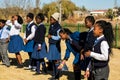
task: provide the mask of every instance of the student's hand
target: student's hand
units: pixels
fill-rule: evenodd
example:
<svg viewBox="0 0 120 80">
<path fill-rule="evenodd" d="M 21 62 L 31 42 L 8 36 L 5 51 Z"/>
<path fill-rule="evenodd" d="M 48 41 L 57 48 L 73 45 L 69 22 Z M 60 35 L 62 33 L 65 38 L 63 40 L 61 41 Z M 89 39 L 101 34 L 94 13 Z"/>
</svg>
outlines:
<svg viewBox="0 0 120 80">
<path fill-rule="evenodd" d="M 37 50 L 40 51 L 41 50 L 41 46 L 38 46 Z"/>
<path fill-rule="evenodd" d="M 84 60 L 84 55 L 82 53 L 81 56 L 80 60 Z"/>
<path fill-rule="evenodd" d="M 9 42 L 9 38 L 7 38 L 6 41 L 7 44 Z"/>
<path fill-rule="evenodd" d="M 48 38 L 51 38 L 52 35 L 48 34 Z"/>
<path fill-rule="evenodd" d="M 84 56 L 85 54 L 85 57 L 89 57 L 91 52 L 90 50 L 86 52 L 85 52 Z"/>
<path fill-rule="evenodd" d="M 29 41 L 25 38 L 24 41 L 26 43 Z"/>
<path fill-rule="evenodd" d="M 86 71 L 85 72 L 84 77 L 87 78 L 88 78 L 90 74 L 89 70 L 88 70 Z"/>
<path fill-rule="evenodd" d="M 65 62 L 67 61 L 63 60 L 58 67 L 58 69 L 62 69 L 65 64 Z"/>
</svg>

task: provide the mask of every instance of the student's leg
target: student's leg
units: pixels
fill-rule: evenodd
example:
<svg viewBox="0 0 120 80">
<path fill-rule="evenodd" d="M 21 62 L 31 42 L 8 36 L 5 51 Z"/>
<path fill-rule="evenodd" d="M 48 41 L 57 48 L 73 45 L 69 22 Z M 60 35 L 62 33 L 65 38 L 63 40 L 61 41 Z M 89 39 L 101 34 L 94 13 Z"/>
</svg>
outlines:
<svg viewBox="0 0 120 80">
<path fill-rule="evenodd" d="M 19 64 L 22 64 L 22 58 L 19 52 L 14 54 L 16 55 L 16 58 L 17 59 Z"/>
<path fill-rule="evenodd" d="M 53 70 L 52 61 L 53 60 L 49 60 L 47 63 L 48 67 L 47 65 L 47 70 L 52 71 Z"/>
<path fill-rule="evenodd" d="M 9 58 L 8 57 L 7 50 L 8 44 L 6 43 L 5 42 L 2 46 L 2 51 L 1 56 L 2 54 L 2 59 L 6 66 L 9 67 L 10 65 Z"/>
<path fill-rule="evenodd" d="M 40 60 L 36 60 L 36 65 L 37 63 L 36 70 L 36 74 L 40 74 Z"/>
<path fill-rule="evenodd" d="M 73 63 L 73 67 L 75 80 L 81 80 L 81 74 L 80 65 L 78 64 L 74 65 Z"/>
<path fill-rule="evenodd" d="M 55 79 L 59 79 L 60 75 L 60 70 L 58 68 L 59 64 L 60 66 L 60 62 L 61 61 L 57 60 L 55 62 L 55 70 L 56 74 L 55 75 Z"/>
<path fill-rule="evenodd" d="M 47 73 L 47 70 L 44 58 L 41 59 L 42 68 L 45 73 Z"/>
<path fill-rule="evenodd" d="M 37 61 L 36 63 L 37 60 L 32 58 L 31 61 L 31 66 L 33 71 L 36 71 Z"/>
<path fill-rule="evenodd" d="M 31 69 L 32 68 L 32 64 L 31 66 L 32 62 L 31 56 L 32 52 L 28 52 L 29 60 L 29 64 L 28 69 Z"/>
</svg>

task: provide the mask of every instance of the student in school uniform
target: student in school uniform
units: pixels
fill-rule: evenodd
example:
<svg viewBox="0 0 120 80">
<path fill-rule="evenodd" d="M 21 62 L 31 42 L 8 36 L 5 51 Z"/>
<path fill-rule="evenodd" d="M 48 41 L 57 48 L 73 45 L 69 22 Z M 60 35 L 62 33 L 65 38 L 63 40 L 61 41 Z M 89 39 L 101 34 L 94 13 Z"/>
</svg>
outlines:
<svg viewBox="0 0 120 80">
<path fill-rule="evenodd" d="M 88 77 L 90 73 L 88 72 L 92 69 L 90 68 L 94 68 L 91 70 L 95 73 L 94 74 L 93 80 L 108 80 L 109 74 L 109 64 L 108 66 L 109 61 L 109 57 L 112 51 L 113 50 L 111 50 L 114 37 L 113 32 L 112 26 L 110 22 L 107 22 L 103 20 L 100 20 L 96 22 L 94 26 L 94 36 L 98 37 L 97 38 L 94 43 L 93 49 L 90 51 L 90 50 L 86 52 L 85 51 L 85 56 L 87 57 L 91 56 L 89 57 L 92 57 L 93 60 L 90 62 L 86 71 L 85 77 Z"/>
<path fill-rule="evenodd" d="M 33 41 L 35 34 L 36 28 L 37 28 L 35 23 L 33 22 L 34 16 L 34 14 L 32 13 L 28 13 L 26 17 L 26 20 L 27 24 L 25 33 L 24 38 L 25 45 L 24 50 L 26 52 L 28 52 L 29 58 L 29 62 L 30 62 L 28 67 L 25 69 L 30 69 L 35 70 L 36 69 L 35 60 L 31 58 L 32 52 L 33 52 L 34 40 Z"/>
<path fill-rule="evenodd" d="M 92 50 L 92 48 L 94 44 L 94 42 L 96 38 L 93 34 L 94 25 L 95 21 L 95 18 L 92 16 L 87 16 L 85 19 L 85 25 L 88 29 L 89 28 L 88 32 L 84 46 L 83 53 L 83 55 L 81 55 L 81 58 L 85 59 L 83 60 L 85 65 L 85 68 L 87 68 L 87 64 L 88 66 L 90 59 L 91 61 L 91 57 L 86 57 L 88 58 L 84 57 L 83 58 L 84 53 L 89 50 Z M 88 78 L 88 80 L 91 80 L 92 78 L 92 71 L 90 75 Z"/>
<path fill-rule="evenodd" d="M 8 67 L 10 67 L 10 63 L 9 58 L 7 52 L 8 45 L 9 39 L 9 34 L 10 30 L 8 26 L 6 24 L 6 20 L 1 19 L 0 22 L 0 54 L 2 58 L 2 63 L 6 65 Z"/>
<path fill-rule="evenodd" d="M 61 28 L 61 27 L 58 21 L 59 19 L 59 13 L 55 12 L 57 13 L 52 14 L 50 18 L 50 26 L 48 34 L 49 44 L 48 59 L 49 60 L 52 62 L 53 69 L 53 73 L 52 78 L 56 79 L 60 79 L 59 78 L 60 69 L 59 71 L 57 68 L 59 65 L 61 58 L 61 54 L 60 41 L 59 32 Z M 55 40 L 54 38 L 55 36 Z"/>
<path fill-rule="evenodd" d="M 75 48 L 73 44 L 72 46 L 72 42 L 74 39 L 74 42 L 79 43 L 80 33 L 81 32 L 77 32 L 77 31 L 73 33 L 68 29 L 66 28 L 64 28 L 60 30 L 59 34 L 61 38 L 61 39 L 65 40 L 66 46 L 67 47 L 65 55 L 63 60 L 59 66 L 58 69 L 61 69 L 65 63 L 69 58 L 70 56 L 71 51 L 75 57 L 73 63 L 74 76 L 75 78 L 73 79 L 77 80 L 80 80 L 81 79 L 81 75 L 80 62 L 80 56 L 79 52 L 80 52 L 76 47 Z"/>
<path fill-rule="evenodd" d="M 11 53 L 15 53 L 16 57 L 18 61 L 18 66 L 16 67 L 21 68 L 23 67 L 22 58 L 20 54 L 20 51 L 23 50 L 24 46 L 23 40 L 20 36 L 19 33 L 20 35 L 20 30 L 22 26 L 23 20 L 21 16 L 17 15 L 15 15 L 14 18 L 14 23 L 11 27 L 10 32 L 10 41 L 8 45 L 8 51 Z"/>
<path fill-rule="evenodd" d="M 45 41 L 46 28 L 43 22 L 44 20 L 44 15 L 42 13 L 38 13 L 35 19 L 38 26 L 35 32 L 34 43 L 35 41 L 34 49 L 32 54 L 32 58 L 36 60 L 36 64 L 37 66 L 35 75 L 37 75 L 41 73 L 40 68 L 40 64 L 42 64 L 43 69 L 45 73 L 47 73 L 46 66 L 44 58 L 46 57 L 47 53 L 47 47 Z"/>
</svg>

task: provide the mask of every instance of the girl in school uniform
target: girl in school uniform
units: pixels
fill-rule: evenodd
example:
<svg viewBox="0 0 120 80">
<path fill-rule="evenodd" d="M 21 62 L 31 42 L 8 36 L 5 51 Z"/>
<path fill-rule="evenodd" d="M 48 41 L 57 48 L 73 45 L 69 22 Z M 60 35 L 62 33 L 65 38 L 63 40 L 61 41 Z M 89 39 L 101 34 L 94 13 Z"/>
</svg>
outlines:
<svg viewBox="0 0 120 80">
<path fill-rule="evenodd" d="M 44 24 L 43 23 L 44 19 L 44 15 L 42 13 L 38 13 L 40 14 L 37 14 L 36 19 L 35 17 L 36 22 L 38 25 L 38 26 L 35 32 L 34 43 L 35 41 L 34 48 L 32 55 L 32 58 L 36 60 L 37 67 L 35 75 L 37 75 L 41 73 L 40 68 L 40 63 L 41 63 L 46 74 L 46 72 L 47 72 L 45 63 L 44 58 L 46 57 L 47 51 L 45 40 L 46 28 Z"/>
<path fill-rule="evenodd" d="M 80 52 L 72 43 L 73 41 L 78 44 L 79 43 L 80 33 L 81 32 L 76 32 L 72 33 L 69 29 L 64 28 L 60 30 L 59 34 L 61 38 L 61 39 L 65 40 L 66 46 L 67 47 L 65 55 L 63 60 L 59 66 L 58 69 L 62 69 L 62 68 L 65 63 L 69 58 L 70 56 L 71 51 L 75 57 L 73 63 L 73 68 L 74 72 L 75 80 L 80 80 L 81 79 L 81 75 L 80 62 Z"/>
<path fill-rule="evenodd" d="M 86 71 L 85 77 L 88 77 L 89 76 L 89 72 L 92 67 L 92 72 L 94 72 L 94 78 L 92 79 L 97 80 L 108 80 L 109 74 L 109 64 L 108 66 L 109 60 L 109 55 L 111 54 L 112 50 L 111 51 L 114 36 L 113 33 L 113 31 L 111 23 L 107 22 L 103 20 L 100 20 L 96 22 L 94 26 L 94 36 L 98 37 L 97 38 L 94 43 L 94 45 L 92 51 L 89 51 L 85 52 L 85 56 L 87 57 L 90 56 L 92 57 L 92 61 L 90 62 Z"/>
<path fill-rule="evenodd" d="M 19 52 L 22 50 L 23 50 L 24 46 L 23 40 L 22 39 L 19 34 L 20 34 L 20 30 L 22 26 L 23 20 L 21 16 L 17 15 L 15 15 L 14 18 L 14 23 L 11 27 L 10 34 L 10 41 L 8 45 L 8 51 L 11 53 L 15 53 L 17 59 L 19 64 L 19 65 L 16 67 L 21 68 L 23 67 L 22 60 L 21 56 Z"/>
<path fill-rule="evenodd" d="M 30 70 L 28 69 L 36 70 L 36 67 L 35 60 L 31 58 L 31 56 L 33 51 L 34 39 L 33 41 L 35 34 L 36 28 L 37 28 L 35 23 L 33 22 L 34 16 L 34 14 L 32 13 L 28 13 L 26 17 L 27 26 L 26 27 L 26 31 L 24 37 L 24 42 L 26 43 L 24 49 L 25 52 L 28 52 L 29 58 L 29 66 L 25 69 L 27 69 Z"/>
<path fill-rule="evenodd" d="M 61 28 L 61 27 L 58 21 L 59 19 L 59 13 L 55 12 L 57 13 L 53 13 L 55 14 L 51 15 L 50 22 L 50 26 L 48 35 L 49 43 L 48 59 L 49 60 L 52 62 L 53 70 L 52 78 L 56 79 L 60 79 L 59 78 L 60 69 L 59 71 L 57 68 L 59 65 L 61 58 L 61 54 L 60 41 L 59 32 Z"/>
</svg>

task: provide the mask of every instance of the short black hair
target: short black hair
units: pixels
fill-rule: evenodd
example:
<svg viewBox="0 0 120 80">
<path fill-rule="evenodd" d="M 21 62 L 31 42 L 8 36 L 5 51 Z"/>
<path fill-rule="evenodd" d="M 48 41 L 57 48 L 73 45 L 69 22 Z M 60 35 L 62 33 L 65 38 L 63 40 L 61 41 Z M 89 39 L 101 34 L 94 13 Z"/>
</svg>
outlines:
<svg viewBox="0 0 120 80">
<path fill-rule="evenodd" d="M 95 18 L 92 16 L 88 16 L 84 19 L 86 20 L 86 19 L 90 21 L 92 24 L 93 26 L 95 22 Z"/>
<path fill-rule="evenodd" d="M 0 18 L 0 22 L 1 22 L 5 24 L 7 20 L 1 19 Z"/>
<path fill-rule="evenodd" d="M 45 19 L 44 15 L 42 14 L 44 13 L 38 13 L 36 17 L 37 18 L 41 19 L 41 21 L 44 21 Z"/>
<path fill-rule="evenodd" d="M 34 14 L 32 13 L 28 13 L 27 16 L 28 17 L 32 19 L 33 21 L 34 17 Z"/>
</svg>

